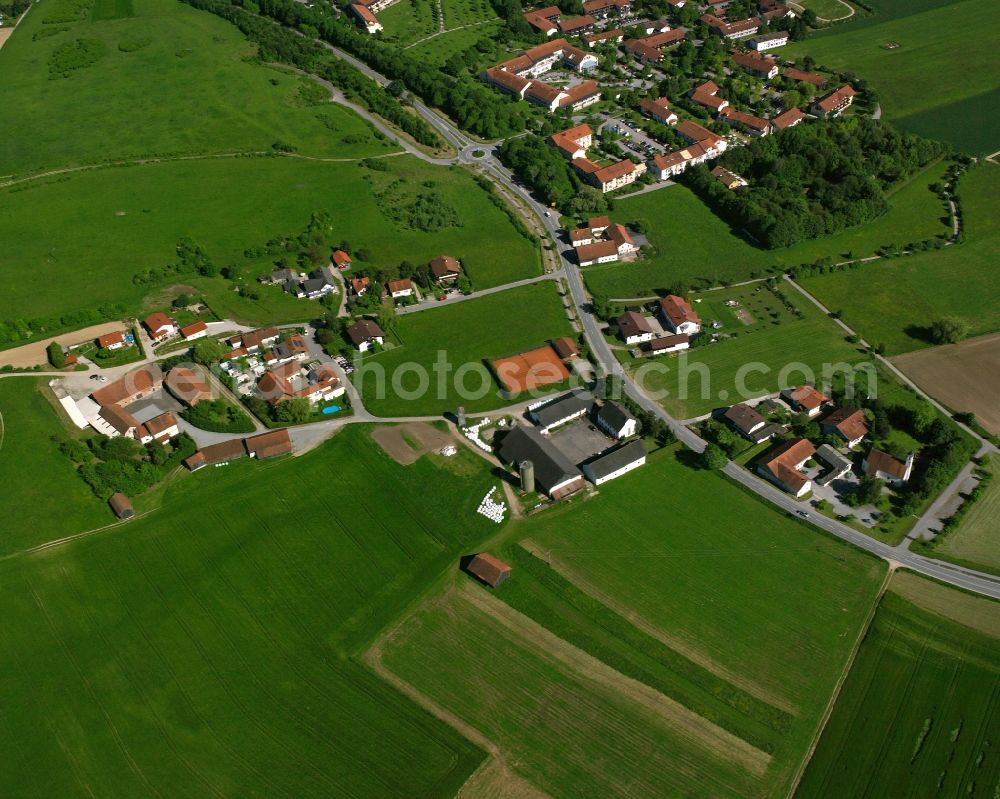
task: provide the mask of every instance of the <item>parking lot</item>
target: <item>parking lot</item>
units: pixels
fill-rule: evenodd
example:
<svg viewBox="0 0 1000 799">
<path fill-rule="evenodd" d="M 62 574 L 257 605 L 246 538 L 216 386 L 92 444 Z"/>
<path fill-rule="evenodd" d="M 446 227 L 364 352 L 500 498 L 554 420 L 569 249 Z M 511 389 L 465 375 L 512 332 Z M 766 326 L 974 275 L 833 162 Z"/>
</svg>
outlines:
<svg viewBox="0 0 1000 799">
<path fill-rule="evenodd" d="M 581 418 L 559 428 L 550 434 L 550 439 L 563 454 L 575 464 L 579 464 L 610 447 L 614 443 L 612 439 L 598 429 L 587 418 Z"/>
<path fill-rule="evenodd" d="M 618 133 L 623 137 L 618 143 L 626 150 L 645 159 L 664 152 L 664 147 L 649 136 L 637 125 L 625 119 L 611 118 L 601 125 L 601 130 L 607 129 L 611 132 Z"/>
</svg>

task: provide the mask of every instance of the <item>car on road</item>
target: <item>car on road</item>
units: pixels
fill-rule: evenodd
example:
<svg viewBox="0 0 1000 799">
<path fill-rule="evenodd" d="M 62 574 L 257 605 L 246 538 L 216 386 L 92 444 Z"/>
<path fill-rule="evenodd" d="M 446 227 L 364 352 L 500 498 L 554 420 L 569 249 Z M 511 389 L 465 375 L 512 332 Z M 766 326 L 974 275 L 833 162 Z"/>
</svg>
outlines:
<svg viewBox="0 0 1000 799">
<path fill-rule="evenodd" d="M 810 516 L 809 515 L 808 511 L 804 510 L 800 510 L 796 512 L 800 517 L 804 518 L 808 518 Z"/>
</svg>

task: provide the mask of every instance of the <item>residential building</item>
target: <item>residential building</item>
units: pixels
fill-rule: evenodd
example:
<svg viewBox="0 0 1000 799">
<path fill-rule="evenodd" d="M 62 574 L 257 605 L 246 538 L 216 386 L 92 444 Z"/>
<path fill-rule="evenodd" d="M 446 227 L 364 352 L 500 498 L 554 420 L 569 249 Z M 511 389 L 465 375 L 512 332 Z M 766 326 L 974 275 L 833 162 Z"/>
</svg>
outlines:
<svg viewBox="0 0 1000 799">
<path fill-rule="evenodd" d="M 306 371 L 296 360 L 276 366 L 262 375 L 257 385 L 257 391 L 259 395 L 273 405 L 293 399 L 305 399 L 312 403 L 328 400 L 343 395 L 345 390 L 333 369 L 324 365 Z"/>
<path fill-rule="evenodd" d="M 138 430 L 140 442 L 145 443 L 144 439 L 152 440 L 165 445 L 171 439 L 180 434 L 178 421 L 173 413 L 165 412 L 154 417 L 141 425 Z"/>
<path fill-rule="evenodd" d="M 638 252 L 639 248 L 635 243 L 628 231 L 624 226 L 618 223 L 614 223 L 607 228 L 606 233 L 606 238 L 614 244 L 619 257 L 624 258 L 629 258 Z"/>
<path fill-rule="evenodd" d="M 819 89 L 823 89 L 827 84 L 828 78 L 822 74 L 803 71 L 793 67 L 786 67 L 783 72 L 783 76 L 800 82 L 808 83 Z"/>
<path fill-rule="evenodd" d="M 761 52 L 786 45 L 789 40 L 789 34 L 784 31 L 776 31 L 778 32 L 763 34 L 755 37 L 748 42 L 748 45 L 756 51 Z"/>
<path fill-rule="evenodd" d="M 743 178 L 733 173 L 721 166 L 717 166 L 710 171 L 712 175 L 729 190 L 733 190 L 747 186 L 748 182 Z"/>
<path fill-rule="evenodd" d="M 719 118 L 731 126 L 738 126 L 751 135 L 757 137 L 762 137 L 768 135 L 771 130 L 771 123 L 767 120 L 729 107 L 722 110 Z"/>
<path fill-rule="evenodd" d="M 701 330 L 701 321 L 690 305 L 684 298 L 671 294 L 661 299 L 659 303 L 659 314 L 664 324 L 673 332 L 693 336 Z"/>
<path fill-rule="evenodd" d="M 680 136 L 692 144 L 698 144 L 704 149 L 706 157 L 710 159 L 719 156 L 726 150 L 727 146 L 725 139 L 717 135 L 701 125 L 690 120 L 685 120 L 677 125 L 675 129 Z"/>
<path fill-rule="evenodd" d="M 717 114 L 729 105 L 728 101 L 717 96 L 720 87 L 713 81 L 708 80 L 693 89 L 690 95 L 692 101 L 711 110 Z"/>
<path fill-rule="evenodd" d="M 370 34 L 374 34 L 383 31 L 383 27 L 371 9 L 361 3 L 351 3 L 348 8 L 349 13 L 354 17 L 358 25 Z"/>
<path fill-rule="evenodd" d="M 660 123 L 666 125 L 675 125 L 678 120 L 677 114 L 670 110 L 669 102 L 666 97 L 661 97 L 655 100 L 643 99 L 640 103 L 640 108 L 643 114 Z"/>
<path fill-rule="evenodd" d="M 606 451 L 582 466 L 583 471 L 587 478 L 597 486 L 601 485 L 625 474 L 645 464 L 646 460 L 646 452 L 645 447 L 641 440 L 633 440 Z"/>
<path fill-rule="evenodd" d="M 102 406 L 115 405 L 126 406 L 161 389 L 163 382 L 163 375 L 158 366 L 152 364 L 130 372 L 121 378 L 93 392 L 91 396 L 97 404 Z"/>
<path fill-rule="evenodd" d="M 261 347 L 267 347 L 278 341 L 280 335 L 279 330 L 275 327 L 268 327 L 258 329 L 231 337 L 228 341 L 229 345 L 235 349 L 240 348 L 245 349 L 248 354 L 256 354 Z"/>
<path fill-rule="evenodd" d="M 630 345 L 644 343 L 652 340 L 655 334 L 649 322 L 641 313 L 631 310 L 627 310 L 615 320 L 620 334 L 626 344 Z"/>
<path fill-rule="evenodd" d="M 828 470 L 821 476 L 816 478 L 817 485 L 826 486 L 851 470 L 852 462 L 826 443 L 816 449 L 816 458 L 828 466 Z"/>
<path fill-rule="evenodd" d="M 807 116 L 804 112 L 797 108 L 792 108 L 775 117 L 771 121 L 771 125 L 774 132 L 776 132 L 793 127 L 801 123 Z"/>
<path fill-rule="evenodd" d="M 549 439 L 533 428 L 516 425 L 504 436 L 497 449 L 497 453 L 501 460 L 518 468 L 523 462 L 528 461 L 533 465 L 536 486 L 555 501 L 564 498 L 582 489 L 585 485 L 583 474 Z"/>
<path fill-rule="evenodd" d="M 911 476 L 914 459 L 913 453 L 908 454 L 905 461 L 901 461 L 883 451 L 872 448 L 863 461 L 863 468 L 867 476 L 883 480 L 888 484 L 897 487 L 907 482 Z"/>
<path fill-rule="evenodd" d="M 567 87 L 563 92 L 565 96 L 560 101 L 560 107 L 567 107 L 573 111 L 577 111 L 601 101 L 601 92 L 599 84 L 592 80 L 586 80 Z"/>
<path fill-rule="evenodd" d="M 98 415 L 103 424 L 94 426 L 99 432 L 112 437 L 120 436 L 139 439 L 136 433 L 141 424 L 132 414 L 120 406 L 114 404 L 101 406 Z"/>
<path fill-rule="evenodd" d="M 192 340 L 202 338 L 207 336 L 208 330 L 207 324 L 203 321 L 199 320 L 180 329 L 181 336 L 186 340 Z"/>
<path fill-rule="evenodd" d="M 587 150 L 593 145 L 593 132 L 589 125 L 584 124 L 553 134 L 549 137 L 549 142 L 554 146 L 566 157 L 571 160 L 585 157 Z"/>
<path fill-rule="evenodd" d="M 98 347 L 102 349 L 117 350 L 126 347 L 126 341 L 124 331 L 116 331 L 99 336 L 97 340 Z"/>
<path fill-rule="evenodd" d="M 701 144 L 694 144 L 677 151 L 664 154 L 658 154 L 654 156 L 651 162 L 654 175 L 661 181 L 665 180 L 682 173 L 691 165 L 702 163 L 711 157 Z"/>
<path fill-rule="evenodd" d="M 588 47 L 593 48 L 602 44 L 609 43 L 620 44 L 624 38 L 624 31 L 619 28 L 613 29 L 587 34 L 583 38 Z"/>
<path fill-rule="evenodd" d="M 630 39 L 625 42 L 625 49 L 643 64 L 656 64 L 663 60 L 664 54 L 658 49 L 651 46 L 641 39 Z"/>
<path fill-rule="evenodd" d="M 731 405 L 722 416 L 730 426 L 750 440 L 754 440 L 753 434 L 767 426 L 767 420 L 752 407 L 744 403 Z"/>
<path fill-rule="evenodd" d="M 811 482 L 808 476 L 801 470 L 805 463 L 815 454 L 816 450 L 808 440 L 803 438 L 797 438 L 778 445 L 766 453 L 757 463 L 757 472 L 783 489 L 797 497 L 807 494 L 811 489 Z"/>
<path fill-rule="evenodd" d="M 762 57 L 755 53 L 744 53 L 734 49 L 730 51 L 731 57 L 735 64 L 748 71 L 764 79 L 770 79 L 778 75 L 779 70 L 777 62 L 774 58 L 766 57 Z"/>
<path fill-rule="evenodd" d="M 165 379 L 164 384 L 171 394 L 188 407 L 192 407 L 202 400 L 212 400 L 212 391 L 210 386 L 203 376 L 191 369 L 177 366 L 170 370 Z"/>
<path fill-rule="evenodd" d="M 475 555 L 467 566 L 467 571 L 481 581 L 492 588 L 496 588 L 509 578 L 512 571 L 512 567 L 489 553 L 482 552 Z"/>
<path fill-rule="evenodd" d="M 676 29 L 664 30 L 643 38 L 641 41 L 648 46 L 657 50 L 662 50 L 670 46 L 677 44 L 685 39 L 685 32 L 681 27 Z"/>
<path fill-rule="evenodd" d="M 546 434 L 556 428 L 585 415 L 594 404 L 594 398 L 587 390 L 577 389 L 530 411 L 529 415 L 538 426 L 541 433 Z"/>
<path fill-rule="evenodd" d="M 796 412 L 805 412 L 810 418 L 818 415 L 829 400 L 824 394 L 811 385 L 806 384 L 799 386 L 782 390 L 781 395 L 791 406 Z"/>
<path fill-rule="evenodd" d="M 731 23 L 711 14 L 706 14 L 700 18 L 711 30 L 723 38 L 730 40 L 749 36 L 757 32 L 761 26 L 761 20 L 752 18 L 736 21 Z"/>
<path fill-rule="evenodd" d="M 864 412 L 858 409 L 838 408 L 821 421 L 821 429 L 824 435 L 835 435 L 842 439 L 848 447 L 853 447 L 860 443 L 868 434 L 869 430 Z"/>
<path fill-rule="evenodd" d="M 177 333 L 177 326 L 173 319 L 161 312 L 157 312 L 152 314 L 143 321 L 143 323 L 154 342 L 160 342 Z"/>
<path fill-rule="evenodd" d="M 820 118 L 833 118 L 842 114 L 844 110 L 851 106 L 857 93 L 850 85 L 845 85 L 815 101 L 811 107 L 811 111 Z"/>
<path fill-rule="evenodd" d="M 461 263 L 456 259 L 447 255 L 442 255 L 432 259 L 429 263 L 429 269 L 432 277 L 436 283 L 441 284 L 451 283 L 455 282 L 461 273 Z"/>
<path fill-rule="evenodd" d="M 682 334 L 662 336 L 654 339 L 645 344 L 643 348 L 652 355 L 661 355 L 688 349 L 690 345 L 690 336 Z"/>
<path fill-rule="evenodd" d="M 595 237 L 602 236 L 610 225 L 610 218 L 606 215 L 602 215 L 603 216 L 590 217 L 587 222 L 587 226 Z"/>
<path fill-rule="evenodd" d="M 584 267 L 596 264 L 614 262 L 619 260 L 618 250 L 614 242 L 606 240 L 598 240 L 591 243 L 578 246 L 575 249 L 578 265 Z"/>
<path fill-rule="evenodd" d="M 332 252 L 331 260 L 335 267 L 342 271 L 350 269 L 352 265 L 352 260 L 349 254 L 340 249 L 337 249 Z"/>
<path fill-rule="evenodd" d="M 364 275 L 364 276 L 355 277 L 351 279 L 351 289 L 354 296 L 364 296 L 367 292 L 371 283 L 369 276 Z"/>
<path fill-rule="evenodd" d="M 575 158 L 572 163 L 584 180 L 605 193 L 610 192 L 634 182 L 646 169 L 645 164 L 636 164 L 627 158 L 603 168 L 586 158 Z"/>
<path fill-rule="evenodd" d="M 610 400 L 603 403 L 598 409 L 595 415 L 595 421 L 597 426 L 616 439 L 621 440 L 631 437 L 638 432 L 638 422 L 635 416 L 619 403 Z"/>
<path fill-rule="evenodd" d="M 244 444 L 249 457 L 261 460 L 292 453 L 292 444 L 287 428 L 283 428 L 244 439 Z"/>
<path fill-rule="evenodd" d="M 375 344 L 384 345 L 385 332 L 373 321 L 368 319 L 360 319 L 347 327 L 345 333 L 357 349 L 361 352 L 368 352 Z"/>
<path fill-rule="evenodd" d="M 414 297 L 416 293 L 415 287 L 411 280 L 407 279 L 389 280 L 386 287 L 386 292 L 391 298 L 395 300 Z"/>
<path fill-rule="evenodd" d="M 584 13 L 601 19 L 605 19 L 611 16 L 627 17 L 631 11 L 631 0 L 585 0 L 583 7 Z"/>
<path fill-rule="evenodd" d="M 554 35 L 558 30 L 556 22 L 561 17 L 561 10 L 556 6 L 552 6 L 537 10 L 525 12 L 523 16 L 527 23 L 545 35 L 550 36 Z"/>
<path fill-rule="evenodd" d="M 592 16 L 586 15 L 560 19 L 557 24 L 560 32 L 566 35 L 577 36 L 581 36 L 592 31 L 596 23 L 596 19 Z"/>
</svg>

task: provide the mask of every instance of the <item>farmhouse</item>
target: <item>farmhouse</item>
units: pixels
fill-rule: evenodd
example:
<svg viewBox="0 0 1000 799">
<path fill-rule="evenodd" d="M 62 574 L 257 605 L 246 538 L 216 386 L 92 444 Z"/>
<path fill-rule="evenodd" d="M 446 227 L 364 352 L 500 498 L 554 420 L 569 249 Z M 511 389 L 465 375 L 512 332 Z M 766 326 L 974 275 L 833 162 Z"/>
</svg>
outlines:
<svg viewBox="0 0 1000 799">
<path fill-rule="evenodd" d="M 780 395 L 797 411 L 806 413 L 810 418 L 819 414 L 825 404 L 829 401 L 827 397 L 811 385 L 807 384 L 783 390 Z"/>
<path fill-rule="evenodd" d="M 691 336 L 699 332 L 701 328 L 701 321 L 688 302 L 681 297 L 671 294 L 661 299 L 659 303 L 659 315 L 666 326 L 675 333 L 679 333 Z"/>
<path fill-rule="evenodd" d="M 606 215 L 602 215 L 602 216 L 590 217 L 587 222 L 587 227 L 595 237 L 600 236 L 605 232 L 610 225 L 610 218 Z"/>
<path fill-rule="evenodd" d="M 654 336 L 654 332 L 648 320 L 638 312 L 631 310 L 626 310 L 616 321 L 619 332 L 626 344 L 631 345 L 651 341 Z"/>
<path fill-rule="evenodd" d="M 533 465 L 536 485 L 551 498 L 557 500 L 564 498 L 582 489 L 585 483 L 583 474 L 552 442 L 533 428 L 518 425 L 509 431 L 500 443 L 498 450 L 499 457 L 506 463 L 519 467 L 523 462 L 528 461 Z"/>
<path fill-rule="evenodd" d="M 883 480 L 889 485 L 896 486 L 902 485 L 910 479 L 914 458 L 913 453 L 908 454 L 905 461 L 900 461 L 894 457 L 880 450 L 872 448 L 864 459 L 863 468 L 867 476 Z"/>
<path fill-rule="evenodd" d="M 373 321 L 368 319 L 359 319 L 344 331 L 359 352 L 365 352 L 371 349 L 373 344 L 384 345 L 385 332 Z"/>
<path fill-rule="evenodd" d="M 294 361 L 276 367 L 264 373 L 257 384 L 258 394 L 273 405 L 296 398 L 305 399 L 312 403 L 328 400 L 344 394 L 345 390 L 335 372 L 331 367 L 323 365 L 308 370 Z"/>
<path fill-rule="evenodd" d="M 659 355 L 688 349 L 690 345 L 690 336 L 682 334 L 662 336 L 654 339 L 643 346 L 646 351 L 653 355 Z"/>
<path fill-rule="evenodd" d="M 603 263 L 614 262 L 619 260 L 619 255 L 618 250 L 614 242 L 606 240 L 600 240 L 590 243 L 578 246 L 575 248 L 578 264 L 582 267 Z"/>
<path fill-rule="evenodd" d="M 163 383 L 162 373 L 158 366 L 154 364 L 140 368 L 127 374 L 118 380 L 92 393 L 92 397 L 100 406 L 115 405 L 128 405 L 159 390 Z"/>
<path fill-rule="evenodd" d="M 157 312 L 152 314 L 143 321 L 143 324 L 146 328 L 154 342 L 159 342 L 177 333 L 177 326 L 174 320 L 161 312 Z"/>
<path fill-rule="evenodd" d="M 620 404 L 612 401 L 607 401 L 598 408 L 595 417 L 596 424 L 609 435 L 619 440 L 629 438 L 637 433 L 638 425 L 636 417 Z"/>
<path fill-rule="evenodd" d="M 608 227 L 605 234 L 608 240 L 612 242 L 615 246 L 619 256 L 625 258 L 635 254 L 639 249 L 625 227 L 619 223 L 614 223 Z"/>
<path fill-rule="evenodd" d="M 492 588 L 496 588 L 508 578 L 512 571 L 512 567 L 488 553 L 484 552 L 475 555 L 467 566 L 467 571 L 481 581 Z"/>
<path fill-rule="evenodd" d="M 331 261 L 338 269 L 342 271 L 350 269 L 352 262 L 350 255 L 341 249 L 337 249 L 332 252 Z"/>
<path fill-rule="evenodd" d="M 673 125 L 677 123 L 678 119 L 677 115 L 669 109 L 669 102 L 665 97 L 661 97 L 655 100 L 643 99 L 640 103 L 640 108 L 643 114 L 660 123 L 666 125 Z"/>
<path fill-rule="evenodd" d="M 711 80 L 708 80 L 693 89 L 690 94 L 691 98 L 694 102 L 707 108 L 717 113 L 729 105 L 728 101 L 717 96 L 719 90 L 719 86 Z"/>
<path fill-rule="evenodd" d="M 126 346 L 125 336 L 123 331 L 117 331 L 105 334 L 98 337 L 97 342 L 99 348 L 111 350 L 117 350 Z"/>
<path fill-rule="evenodd" d="M 802 496 L 811 490 L 811 480 L 800 469 L 815 453 L 815 448 L 807 439 L 798 438 L 783 443 L 772 449 L 757 462 L 757 470 L 760 475 L 775 483 L 784 490 L 798 497 Z"/>
<path fill-rule="evenodd" d="M 122 407 L 117 405 L 107 405 L 101 407 L 98 415 L 103 423 L 95 427 L 98 431 L 112 437 L 122 436 L 139 440 L 137 432 L 141 424 L 134 416 Z"/>
<path fill-rule="evenodd" d="M 738 126 L 742 128 L 752 136 L 761 137 L 768 135 L 771 130 L 771 126 L 768 120 L 731 108 L 725 108 L 720 113 L 720 118 L 731 126 Z"/>
<path fill-rule="evenodd" d="M 569 129 L 552 134 L 549 138 L 549 142 L 554 146 L 566 157 L 571 160 L 578 158 L 584 158 L 588 149 L 593 145 L 593 132 L 589 125 L 582 124 Z"/>
<path fill-rule="evenodd" d="M 207 324 L 203 321 L 200 320 L 180 329 L 181 336 L 186 340 L 191 340 L 201 338 L 206 336 L 208 331 Z"/>
<path fill-rule="evenodd" d="M 766 58 L 754 53 L 743 53 L 735 49 L 731 51 L 731 57 L 734 62 L 745 70 L 757 75 L 765 79 L 769 79 L 773 78 L 778 74 L 779 68 L 776 60 L 772 58 Z"/>
<path fill-rule="evenodd" d="M 200 449 L 184 461 L 184 465 L 192 472 L 209 465 L 220 465 L 246 456 L 247 452 L 242 439 L 232 439 L 204 447 Z"/>
<path fill-rule="evenodd" d="M 824 435 L 835 435 L 842 439 L 848 447 L 855 447 L 869 432 L 865 416 L 862 410 L 842 408 L 837 408 L 821 422 L 821 429 Z"/>
<path fill-rule="evenodd" d="M 290 454 L 292 450 L 291 440 L 287 429 L 279 429 L 244 439 L 244 444 L 249 457 L 262 460 L 286 454 Z"/>
<path fill-rule="evenodd" d="M 786 45 L 789 40 L 789 33 L 782 31 L 760 35 L 755 37 L 748 42 L 749 46 L 759 53 L 767 50 Z"/>
<path fill-rule="evenodd" d="M 617 478 L 645 464 L 646 460 L 646 450 L 641 440 L 633 440 L 600 454 L 595 458 L 582 466 L 583 472 L 589 480 L 598 486 Z"/>
<path fill-rule="evenodd" d="M 814 114 L 821 118 L 833 118 L 838 116 L 845 110 L 852 105 L 853 100 L 857 93 L 850 85 L 844 85 L 814 102 L 811 109 Z"/>
<path fill-rule="evenodd" d="M 109 498 L 109 503 L 113 511 L 119 519 L 126 520 L 135 516 L 135 512 L 132 504 L 128 498 L 121 492 L 116 492 Z"/>
<path fill-rule="evenodd" d="M 447 255 L 443 255 L 433 259 L 429 263 L 429 269 L 434 281 L 440 285 L 454 282 L 461 275 L 461 263 L 456 259 Z"/>
<path fill-rule="evenodd" d="M 212 396 L 211 388 L 203 377 L 191 369 L 183 367 L 175 367 L 169 371 L 164 382 L 170 393 L 187 406 L 192 407 L 202 400 L 210 400 Z"/>
<path fill-rule="evenodd" d="M 585 415 L 594 403 L 594 398 L 587 390 L 577 389 L 531 411 L 529 415 L 538 426 L 541 434 L 548 434 L 553 429 Z"/>
<path fill-rule="evenodd" d="M 806 118 L 806 114 L 798 108 L 793 108 L 775 117 L 771 120 L 772 127 L 775 132 L 796 126 Z"/>
<path fill-rule="evenodd" d="M 569 337 L 562 337 L 552 341 L 551 346 L 558 356 L 564 361 L 568 361 L 579 357 L 579 350 L 575 342 Z"/>
<path fill-rule="evenodd" d="M 138 429 L 138 438 L 143 444 L 148 439 L 162 444 L 179 435 L 180 431 L 176 417 L 170 412 L 165 412 L 143 423 Z"/>
<path fill-rule="evenodd" d="M 729 190 L 734 190 L 748 185 L 748 182 L 743 178 L 733 173 L 721 166 L 717 166 L 710 171 L 712 175 Z"/>
</svg>

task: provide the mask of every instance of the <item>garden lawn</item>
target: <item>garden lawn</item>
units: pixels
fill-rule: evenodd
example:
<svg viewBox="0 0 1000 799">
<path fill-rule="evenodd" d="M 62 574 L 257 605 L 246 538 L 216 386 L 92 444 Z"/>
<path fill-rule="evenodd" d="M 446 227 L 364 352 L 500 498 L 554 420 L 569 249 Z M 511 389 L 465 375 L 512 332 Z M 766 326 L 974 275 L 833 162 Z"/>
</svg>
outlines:
<svg viewBox="0 0 1000 799">
<path fill-rule="evenodd" d="M 843 311 L 843 320 L 871 343 L 885 342 L 889 354 L 893 355 L 928 346 L 927 329 L 935 320 L 952 315 L 966 321 L 971 337 L 1000 329 L 1000 285 L 995 276 L 996 251 L 1000 243 L 1000 225 L 995 212 L 996 198 L 1000 189 L 1000 165 L 985 163 L 961 177 L 958 188 L 964 208 L 966 242 L 941 250 L 874 262 L 855 269 L 802 279 L 801 284 L 831 309 Z"/>
<path fill-rule="evenodd" d="M 452 797 L 484 756 L 474 745 L 381 681 L 349 656 L 495 525 L 474 512 L 491 479 L 473 453 L 456 456 L 474 467 L 466 477 L 434 466 L 426 456 L 410 467 L 399 466 L 370 441 L 369 428 L 351 428 L 303 457 L 267 463 L 244 460 L 181 478 L 168 491 L 160 510 L 125 527 L 37 555 L 0 562 L 0 595 L 10 615 L 0 630 L 0 645 L 8 654 L 0 683 L 4 708 L 0 732 L 10 754 L 2 777 L 7 795 L 132 797 L 143 795 L 182 797 L 239 796 Z M 58 493 L 44 493 L 46 502 L 67 510 Z M 372 486 L 394 486 L 392 503 Z M 440 496 L 449 497 L 448 514 L 441 514 Z"/>
<path fill-rule="evenodd" d="M 993 0 L 969 0 L 908 3 L 872 1 L 877 12 L 874 16 L 838 25 L 782 49 L 782 55 L 793 59 L 809 53 L 824 68 L 849 71 L 870 81 L 878 93 L 885 117 L 903 129 L 951 142 L 960 149 L 973 153 L 988 153 L 1000 148 L 1000 125 L 996 111 L 1000 106 L 1000 84 L 993 56 L 1000 41 L 1000 6 Z M 956 51 L 966 54 L 960 59 L 954 58 Z M 896 48 L 886 49 L 888 43 L 899 44 Z"/>
<path fill-rule="evenodd" d="M 172 0 L 143 0 L 135 5 L 135 16 L 103 12 L 116 4 L 101 0 L 90 19 L 69 25 L 45 24 L 47 5 L 30 13 L 0 52 L 0 102 L 8 119 L 17 120 L 17 135 L 0 137 L 0 177 L 118 159 L 216 152 L 269 151 L 277 140 L 296 147 L 305 155 L 355 157 L 398 151 L 396 144 L 375 137 L 373 129 L 351 111 L 331 105 L 309 80 L 250 62 L 255 49 L 232 25 L 213 15 Z M 75 70 L 67 78 L 50 78 L 48 61 L 55 47 L 80 39 L 102 41 L 105 53 L 95 64 Z M 61 32 L 42 38 L 34 38 L 54 28 Z"/>
<path fill-rule="evenodd" d="M 322 163 L 284 157 L 261 159 L 223 159 L 98 170 L 0 191 L 5 210 L 0 226 L 4 249 L 0 275 L 7 285 L 0 307 L 0 319 L 29 318 L 119 301 L 139 313 L 146 298 L 164 287 L 133 284 L 133 274 L 177 262 L 176 243 L 187 236 L 203 247 L 217 266 L 242 262 L 245 248 L 260 247 L 274 236 L 301 233 L 314 211 L 328 210 L 334 219 L 328 240 L 337 243 L 346 239 L 355 251 L 368 250 L 371 266 L 409 261 L 419 264 L 444 253 L 462 260 L 476 288 L 485 288 L 540 273 L 538 248 L 521 236 L 464 169 L 432 167 L 410 157 L 388 158 L 389 171 L 374 171 L 355 163 Z M 429 233 L 395 224 L 382 210 L 396 195 L 392 190 L 382 202 L 375 197 L 395 180 L 403 180 L 407 192 L 427 191 L 426 181 L 457 211 L 460 226 Z M 250 302 L 245 313 L 231 283 L 215 277 L 201 290 L 227 296 L 225 315 L 271 322 Z M 285 318 L 297 307 L 306 318 L 316 313 L 316 304 L 283 296 L 280 287 L 258 287 L 263 298 L 273 295 Z M 173 283 L 191 283 L 193 275 L 175 276 Z M 258 263 L 258 271 L 270 271 L 270 264 Z M 249 275 L 246 284 L 256 286 L 255 275 Z"/>
<path fill-rule="evenodd" d="M 513 400 L 502 397 L 499 386 L 485 362 L 541 346 L 553 339 L 573 333 L 555 284 L 546 281 L 479 298 L 397 317 L 395 335 L 402 345 L 371 357 L 359 360 L 352 379 L 362 392 L 365 408 L 377 416 L 436 415 L 455 411 L 460 404 L 469 412 L 485 411 L 511 404 Z M 442 357 L 446 359 L 450 371 L 433 371 L 435 362 Z M 466 397 L 459 390 L 455 375 L 460 368 L 461 381 L 470 391 Z"/>
<path fill-rule="evenodd" d="M 376 15 L 384 28 L 384 38 L 402 44 L 412 43 L 438 31 L 439 29 L 436 13 L 435 0 L 409 0 L 393 4 Z"/>
<path fill-rule="evenodd" d="M 778 250 L 761 250 L 736 234 L 684 186 L 672 186 L 616 202 L 615 220 L 627 224 L 637 219 L 647 222 L 650 240 L 658 252 L 654 257 L 631 264 L 611 264 L 587 268 L 584 273 L 588 288 L 598 298 L 627 298 L 647 295 L 680 282 L 702 287 L 717 286 L 724 282 L 735 282 L 829 256 L 836 262 L 870 255 L 881 246 L 932 239 L 949 231 L 942 221 L 948 210 L 928 187 L 940 179 L 946 165 L 937 162 L 896 188 L 889 196 L 890 209 L 887 214 L 866 225 Z"/>
<path fill-rule="evenodd" d="M 513 534 L 565 579 L 658 641 L 644 650 L 664 668 L 682 676 L 696 663 L 705 673 L 695 681 L 721 699 L 741 692 L 757 702 L 736 705 L 746 717 L 739 723 L 749 732 L 783 714 L 788 726 L 777 724 L 761 735 L 773 758 L 765 773 L 747 781 L 743 796 L 784 796 L 812 736 L 884 573 L 883 564 L 778 512 L 719 475 L 682 465 L 683 452 L 671 447 L 651 456 L 646 466 L 602 487 L 598 497 L 515 523 Z M 616 628 L 597 616 L 589 633 L 598 641 Z M 576 612 L 557 617 L 555 628 L 584 624 Z M 620 642 L 612 651 L 628 660 L 637 656 Z M 736 717 L 731 710 L 715 716 L 729 728 Z M 658 650 L 664 645 L 675 654 L 670 659 Z M 678 657 L 689 663 L 682 672 L 675 663 Z M 709 689 L 709 675 L 719 684 Z"/>
<path fill-rule="evenodd" d="M 59 452 L 57 438 L 79 437 L 80 433 L 68 420 L 40 378 L 17 376 L 0 379 L 0 482 L 3 486 L 4 518 L 0 535 L 0 556 L 114 522 L 110 508 L 98 499 L 78 476 L 71 461 Z"/>
<path fill-rule="evenodd" d="M 407 53 L 419 57 L 430 64 L 440 67 L 455 53 L 466 49 L 482 39 L 495 37 L 501 25 L 498 20 L 490 19 L 483 24 L 465 27 L 441 34 L 407 48 Z"/>
<path fill-rule="evenodd" d="M 916 606 L 891 589 L 883 598 L 796 795 L 804 797 L 849 797 L 861 795 L 930 795 L 948 797 L 989 795 L 1000 779 L 1000 755 L 995 744 L 1000 715 L 1000 639 Z M 950 590 L 958 599 L 978 602 L 977 614 L 992 616 L 994 627 L 1000 618 L 1000 604 L 967 597 Z"/>
<path fill-rule="evenodd" d="M 497 20 L 497 15 L 489 0 L 441 0 L 444 13 L 445 26 L 449 30 L 462 26 L 475 25 L 488 21 Z"/>
</svg>

